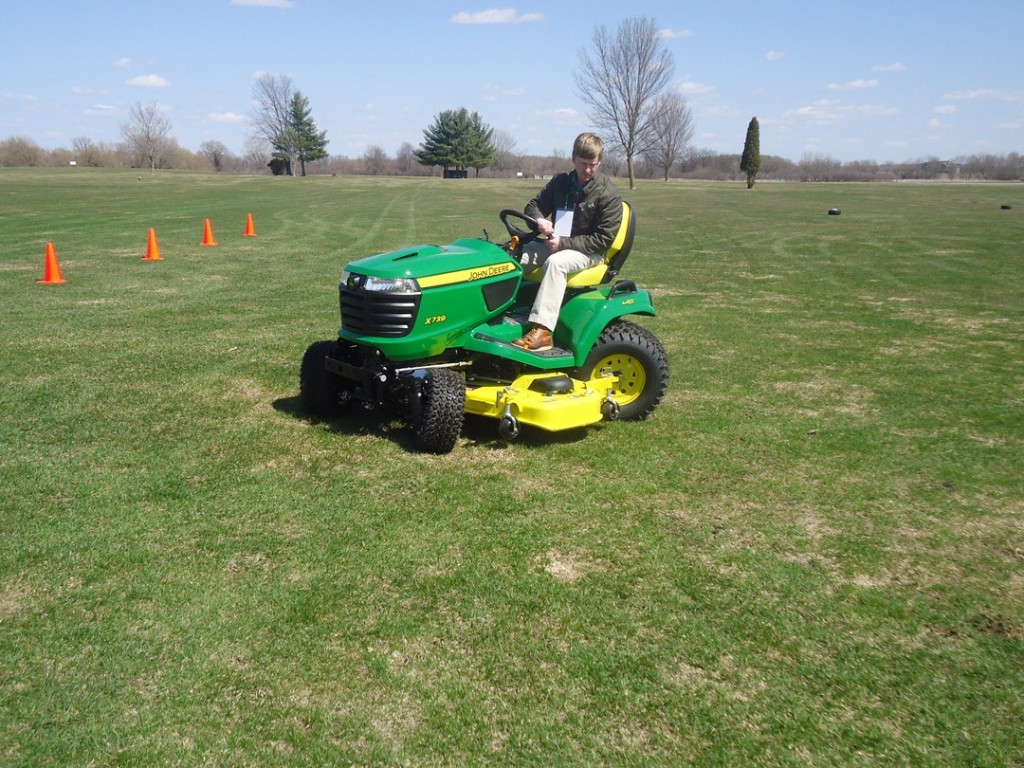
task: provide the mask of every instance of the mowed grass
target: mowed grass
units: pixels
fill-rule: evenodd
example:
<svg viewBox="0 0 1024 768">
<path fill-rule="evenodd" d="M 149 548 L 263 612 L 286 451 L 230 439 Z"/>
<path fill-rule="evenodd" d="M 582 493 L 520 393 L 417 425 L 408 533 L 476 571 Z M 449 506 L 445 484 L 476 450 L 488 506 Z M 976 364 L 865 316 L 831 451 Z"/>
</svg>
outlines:
<svg viewBox="0 0 1024 768">
<path fill-rule="evenodd" d="M 337 281 L 346 262 L 386 249 L 502 231 L 496 212 L 525 204 L 541 181 L 339 178 L 284 179 L 70 169 L 4 170 L 0 174 L 0 758 L 4 765 L 810 765 L 1022 766 L 1024 758 L 1024 188 L 1019 185 L 774 185 L 646 183 L 627 195 L 639 212 L 639 238 L 623 274 L 653 291 L 658 317 L 640 320 L 663 340 L 673 369 L 669 394 L 650 420 L 501 443 L 493 421 L 472 421 L 450 456 L 419 455 L 401 426 L 382 414 L 358 414 L 335 424 L 308 418 L 298 409 L 298 365 L 306 345 L 338 331 Z M 41 286 L 45 242 L 53 241 L 67 285 Z M 148 227 L 156 229 L 163 262 L 143 262 Z M 204 218 L 210 218 L 218 247 L 200 247 Z M 253 214 L 258 237 L 241 237 L 247 212 Z"/>
</svg>

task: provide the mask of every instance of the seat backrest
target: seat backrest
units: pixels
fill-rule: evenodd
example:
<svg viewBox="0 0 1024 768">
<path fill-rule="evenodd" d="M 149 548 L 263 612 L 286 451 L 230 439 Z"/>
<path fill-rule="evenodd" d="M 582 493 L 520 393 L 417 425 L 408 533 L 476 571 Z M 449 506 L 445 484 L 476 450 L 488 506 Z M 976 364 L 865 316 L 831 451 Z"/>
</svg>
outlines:
<svg viewBox="0 0 1024 768">
<path fill-rule="evenodd" d="M 622 204 L 623 212 L 622 222 L 615 239 L 606 254 L 605 262 L 609 265 L 603 283 L 617 276 L 630 252 L 634 241 L 636 226 L 636 217 L 631 205 L 624 200 Z"/>
</svg>

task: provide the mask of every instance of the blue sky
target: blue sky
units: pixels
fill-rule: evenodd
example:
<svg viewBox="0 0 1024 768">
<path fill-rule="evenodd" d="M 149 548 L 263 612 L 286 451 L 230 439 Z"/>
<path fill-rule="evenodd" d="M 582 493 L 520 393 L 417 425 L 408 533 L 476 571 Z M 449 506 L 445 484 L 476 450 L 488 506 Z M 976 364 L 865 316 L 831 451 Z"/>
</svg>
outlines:
<svg viewBox="0 0 1024 768">
<path fill-rule="evenodd" d="M 843 160 L 901 161 L 921 158 L 1024 151 L 1024 0 L 899 0 L 843 2 L 824 0 L 680 0 L 557 2 L 458 0 L 341 2 L 337 0 L 171 0 L 167 2 L 6 0 L 0 62 L 0 139 L 25 135 L 46 148 L 69 147 L 75 136 L 116 143 L 130 107 L 137 102 L 160 104 L 180 145 L 196 151 L 204 140 L 219 140 L 239 155 L 250 132 L 253 77 L 260 73 L 288 74 L 309 100 L 315 121 L 327 132 L 329 153 L 358 158 L 373 144 L 393 154 L 404 141 L 417 146 L 438 112 L 463 107 L 479 112 L 486 123 L 513 136 L 519 153 L 568 153 L 574 135 L 590 126 L 572 76 L 598 25 L 613 31 L 626 16 L 654 17 L 676 66 L 672 85 L 686 97 L 694 117 L 694 146 L 739 154 L 750 117 L 760 119 L 762 153 L 799 160 L 809 152 Z"/>
</svg>

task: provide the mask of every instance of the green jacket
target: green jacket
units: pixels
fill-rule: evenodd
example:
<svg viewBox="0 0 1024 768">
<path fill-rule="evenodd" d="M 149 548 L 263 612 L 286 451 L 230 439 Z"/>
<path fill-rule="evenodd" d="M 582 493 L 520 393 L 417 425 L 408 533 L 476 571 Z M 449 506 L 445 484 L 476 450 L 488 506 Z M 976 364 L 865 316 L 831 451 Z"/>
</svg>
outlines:
<svg viewBox="0 0 1024 768">
<path fill-rule="evenodd" d="M 553 221 L 557 210 L 572 207 L 574 211 L 573 224 L 570 237 L 562 239 L 562 247 L 593 255 L 605 254 L 617 235 L 622 219 L 622 200 L 618 189 L 607 177 L 600 173 L 584 186 L 573 206 L 571 186 L 577 174 L 573 171 L 555 175 L 548 183 L 525 207 L 525 214 L 534 218 L 545 218 Z"/>
</svg>

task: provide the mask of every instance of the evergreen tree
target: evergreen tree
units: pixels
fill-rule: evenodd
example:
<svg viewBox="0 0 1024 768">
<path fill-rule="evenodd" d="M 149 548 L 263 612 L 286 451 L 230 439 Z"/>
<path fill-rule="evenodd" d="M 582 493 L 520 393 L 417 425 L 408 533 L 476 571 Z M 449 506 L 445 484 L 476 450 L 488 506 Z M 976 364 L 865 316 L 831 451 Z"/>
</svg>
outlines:
<svg viewBox="0 0 1024 768">
<path fill-rule="evenodd" d="M 315 122 L 312 118 L 308 100 L 300 91 L 296 91 L 289 106 L 289 120 L 292 155 L 299 161 L 302 176 L 306 175 L 306 162 L 310 162 L 327 157 L 326 146 L 328 142 L 325 131 L 318 130 Z"/>
<path fill-rule="evenodd" d="M 492 140 L 493 129 L 483 123 L 478 113 L 469 113 L 466 108 L 447 110 L 439 114 L 432 125 L 424 130 L 424 139 L 419 149 L 414 154 L 419 163 L 426 166 L 441 166 L 447 174 L 450 170 L 465 171 L 469 166 L 478 169 L 489 166 L 494 160 L 495 152 Z"/>
<path fill-rule="evenodd" d="M 747 185 L 748 190 L 754 186 L 756 176 L 761 166 L 761 161 L 759 141 L 759 124 L 757 118 L 753 117 L 748 125 L 743 152 L 741 157 L 740 170 L 746 173 Z"/>
<path fill-rule="evenodd" d="M 493 129 L 482 122 L 480 115 L 474 111 L 470 119 L 470 145 L 467 160 L 467 165 L 474 168 L 478 177 L 480 169 L 490 166 L 495 161 L 496 153 L 493 141 Z"/>
<path fill-rule="evenodd" d="M 436 116 L 433 124 L 424 130 L 424 140 L 414 154 L 419 163 L 426 166 L 441 166 L 446 172 L 455 161 L 455 153 L 452 147 L 455 134 L 455 112 L 447 110 Z"/>
</svg>

